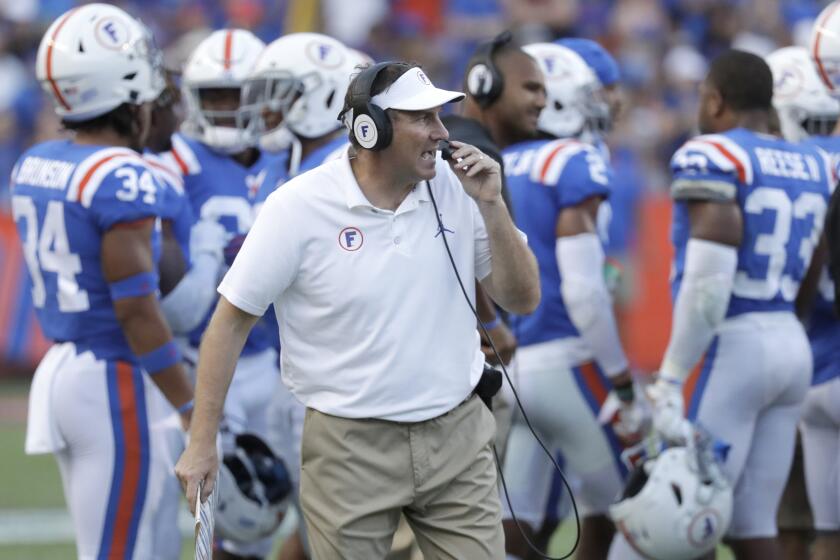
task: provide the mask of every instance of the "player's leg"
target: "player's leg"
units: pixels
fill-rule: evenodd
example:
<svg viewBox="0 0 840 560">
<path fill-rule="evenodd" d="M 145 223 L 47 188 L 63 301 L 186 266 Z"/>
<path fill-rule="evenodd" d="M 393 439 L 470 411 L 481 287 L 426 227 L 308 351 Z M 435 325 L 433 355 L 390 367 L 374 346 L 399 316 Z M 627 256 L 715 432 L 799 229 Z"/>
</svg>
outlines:
<svg viewBox="0 0 840 560">
<path fill-rule="evenodd" d="M 620 458 L 622 448 L 611 428 L 600 424 L 597 417 L 611 386 L 607 378 L 594 363 L 586 363 L 572 368 L 572 374 L 577 390 L 578 399 L 575 403 L 576 421 L 569 430 L 564 431 L 556 438 L 576 483 L 576 495 L 581 521 L 581 541 L 576 557 L 582 560 L 607 558 L 615 530 L 614 525 L 608 517 L 608 509 L 622 490 L 627 471 Z"/>
<path fill-rule="evenodd" d="M 502 506 L 506 548 L 509 558 L 528 558 L 530 549 L 526 543 L 525 537 L 535 543 L 535 530 L 541 523 L 550 486 L 553 468 L 549 460 L 522 419 L 520 414 L 515 413 L 507 439 L 507 447 L 503 471 L 506 488 L 500 490 L 500 499 Z M 512 512 L 519 522 L 519 528 L 513 519 Z"/>
<path fill-rule="evenodd" d="M 239 433 L 252 433 L 265 440 L 268 436 L 268 413 L 274 391 L 280 380 L 279 372 L 277 368 L 277 352 L 272 348 L 261 352 L 241 357 L 238 361 L 225 403 L 224 412 L 226 431 L 222 441 L 223 450 L 231 449 L 233 439 Z M 225 539 L 221 542 L 221 549 L 225 554 L 218 557 L 224 559 L 264 558 L 270 553 L 274 539 L 273 535 L 253 542 L 242 542 Z M 287 464 L 287 468 L 293 468 Z"/>
<path fill-rule="evenodd" d="M 770 382 L 764 388 L 763 397 L 768 401 L 757 416 L 745 463 L 734 487 L 734 500 L 733 517 L 728 533 L 728 542 L 739 560 L 780 559 L 782 554 L 777 537 L 776 516 L 783 489 L 788 478 L 793 457 L 796 433 L 803 400 L 807 391 L 812 367 L 810 347 L 804 332 L 792 314 L 779 315 L 765 316 L 755 325 L 755 334 L 762 347 L 751 359 L 762 362 L 763 376 Z"/>
<path fill-rule="evenodd" d="M 521 398 L 527 414 L 543 440 L 552 448 L 559 447 L 568 461 L 570 473 L 580 481 L 580 493 L 575 496 L 582 522 L 582 532 L 578 558 L 606 558 L 613 526 L 606 518 L 607 509 L 622 488 L 618 441 L 597 422 L 597 415 L 609 389 L 608 381 L 592 363 L 571 368 L 565 365 L 563 351 L 565 342 L 551 342 L 519 350 L 518 361 Z M 521 456 L 509 442 L 509 461 L 505 470 L 522 487 L 515 492 L 521 505 L 513 504 L 518 516 L 521 507 L 531 519 L 532 526 L 539 528 L 543 520 L 553 468 L 549 459 L 539 447 Z M 517 439 L 526 443 L 534 439 L 526 428 L 517 428 Z M 508 523 L 508 537 L 517 538 L 519 530 Z M 530 466 L 518 466 L 513 463 L 526 457 Z M 524 553 L 528 548 L 515 548 L 509 544 L 507 550 Z"/>
<path fill-rule="evenodd" d="M 180 484 L 174 474 L 174 467 L 185 447 L 186 440 L 180 420 L 180 416 L 150 379 L 146 376 L 146 397 L 149 421 L 150 443 L 150 469 L 147 499 L 147 507 L 144 511 L 144 517 L 149 517 L 151 530 L 147 535 L 153 542 L 153 558 L 179 558 L 182 540 L 177 521 L 180 508 L 187 508 L 181 499 L 182 493 Z M 147 538 L 142 533 L 140 538 Z"/>
<path fill-rule="evenodd" d="M 789 477 L 782 495 L 777 516 L 779 540 L 783 556 L 786 560 L 798 560 L 808 557 L 811 541 L 813 537 L 813 521 L 805 487 L 805 479 L 801 438 L 797 437 L 795 446 L 794 457 Z"/>
<path fill-rule="evenodd" d="M 276 387 L 268 412 L 267 441 L 277 455 L 285 462 L 291 476 L 293 488 L 292 490 L 294 506 L 299 513 L 297 530 L 283 543 L 276 560 L 305 560 L 308 556 L 308 547 L 306 543 L 306 533 L 299 502 L 300 468 L 300 449 L 305 408 L 291 393 L 281 381 Z"/>
<path fill-rule="evenodd" d="M 80 558 L 114 557 L 124 558 L 149 558 L 154 548 L 152 520 L 148 513 L 150 506 L 147 498 L 152 464 L 151 447 L 143 372 L 129 364 L 97 360 L 88 352 L 68 360 L 57 383 L 54 398 L 58 423 L 68 447 L 57 456 L 77 539 L 77 549 Z"/>
<path fill-rule="evenodd" d="M 817 531 L 813 549 L 812 560 L 827 560 L 835 557 L 840 547 L 840 403 L 840 377 L 835 379 L 811 388 L 805 401 L 801 425 L 801 429 L 808 496 L 814 517 L 814 525 Z"/>
</svg>

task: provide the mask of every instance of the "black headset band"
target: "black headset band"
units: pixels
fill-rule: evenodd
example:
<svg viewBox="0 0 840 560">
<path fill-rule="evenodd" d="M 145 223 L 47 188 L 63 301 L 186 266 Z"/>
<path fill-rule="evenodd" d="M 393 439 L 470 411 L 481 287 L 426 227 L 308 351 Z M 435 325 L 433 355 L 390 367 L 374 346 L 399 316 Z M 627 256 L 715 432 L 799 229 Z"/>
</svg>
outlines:
<svg viewBox="0 0 840 560">
<path fill-rule="evenodd" d="M 488 66 L 495 66 L 493 62 L 492 58 L 496 50 L 505 45 L 513 40 L 513 35 L 509 30 L 505 30 L 497 35 L 491 40 L 480 45 L 473 56 L 473 65 L 477 63 L 482 63 Z"/>
<path fill-rule="evenodd" d="M 375 81 L 378 76 L 384 69 L 394 63 L 390 61 L 376 63 L 370 66 L 361 71 L 359 75 L 354 79 L 351 85 L 350 106 L 357 114 L 359 110 L 364 110 L 367 103 L 369 103 L 372 97 L 372 88 Z"/>
</svg>

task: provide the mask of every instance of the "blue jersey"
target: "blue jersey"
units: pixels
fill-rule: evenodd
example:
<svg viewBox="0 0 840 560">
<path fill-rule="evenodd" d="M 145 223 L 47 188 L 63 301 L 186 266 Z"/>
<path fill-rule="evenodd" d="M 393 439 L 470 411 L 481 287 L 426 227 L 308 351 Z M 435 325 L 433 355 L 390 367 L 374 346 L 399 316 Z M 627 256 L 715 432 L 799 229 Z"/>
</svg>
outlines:
<svg viewBox="0 0 840 560">
<path fill-rule="evenodd" d="M 734 201 L 740 209 L 743 222 L 742 242 L 738 250 L 736 275 L 726 317 L 752 312 L 793 311 L 793 303 L 820 237 L 833 180 L 833 172 L 826 154 L 814 146 L 790 143 L 779 138 L 742 129 L 734 129 L 721 134 L 699 136 L 686 142 L 674 155 L 671 162 L 673 176 L 672 195 L 675 201 L 672 237 L 675 248 L 674 274 L 672 288 L 675 298 L 683 275 L 685 252 L 690 232 L 687 204 L 691 200 Z"/>
<path fill-rule="evenodd" d="M 164 189 L 161 207 L 161 219 L 170 223 L 175 238 L 182 251 L 185 263 L 190 263 L 189 247 L 190 231 L 194 222 L 189 200 L 184 189 L 184 183 L 177 167 L 169 154 L 163 155 L 157 155 L 147 151 L 142 156 Z"/>
<path fill-rule="evenodd" d="M 811 345 L 814 362 L 813 385 L 823 383 L 840 375 L 840 322 L 834 313 L 833 307 L 834 301 L 834 285 L 829 275 L 827 265 L 823 265 L 820 275 L 818 290 L 807 325 L 807 331 Z M 814 144 L 826 151 L 835 165 L 840 161 L 840 137 L 832 136 L 828 137 L 812 137 L 805 141 Z"/>
<path fill-rule="evenodd" d="M 251 167 L 244 167 L 228 155 L 213 150 L 199 141 L 176 134 L 172 137 L 173 148 L 165 157 L 172 157 L 183 175 L 185 188 L 194 220 L 207 219 L 216 220 L 226 229 L 232 239 L 247 234 L 254 220 L 257 195 L 268 174 L 268 169 L 277 165 L 277 157 L 263 153 Z M 277 335 L 265 322 L 258 322 L 252 330 L 243 349 L 243 355 L 255 354 L 273 346 L 273 340 Z M 189 335 L 190 343 L 197 347 L 209 321 L 212 310 L 198 327 Z"/>
<path fill-rule="evenodd" d="M 560 292 L 561 279 L 556 256 L 556 227 L 559 214 L 565 208 L 575 206 L 592 197 L 608 197 L 612 171 L 599 150 L 591 145 L 572 139 L 532 141 L 515 145 L 502 151 L 508 190 L 518 226 L 528 237 L 528 242 L 538 261 L 543 299 L 531 315 L 511 318 L 520 347 L 555 339 L 580 336 L 568 314 Z"/>
<path fill-rule="evenodd" d="M 289 168 L 291 164 L 290 155 L 290 150 L 285 150 L 277 154 L 276 159 L 266 168 L 267 174 L 256 197 L 258 204 L 264 203 L 268 196 L 293 176 L 298 175 L 315 168 L 327 161 L 335 159 L 341 155 L 349 144 L 346 136 L 342 135 L 315 149 L 302 160 L 292 176 Z"/>
<path fill-rule="evenodd" d="M 103 275 L 100 254 L 103 234 L 117 224 L 159 217 L 163 189 L 139 154 L 127 148 L 79 145 L 65 139 L 37 144 L 21 156 L 12 172 L 12 208 L 28 269 L 34 307 L 44 334 L 53 341 L 75 342 L 80 351 L 91 350 L 98 359 L 135 361 L 115 314 L 108 283 Z M 159 250 L 159 230 L 155 228 L 152 247 Z"/>
</svg>

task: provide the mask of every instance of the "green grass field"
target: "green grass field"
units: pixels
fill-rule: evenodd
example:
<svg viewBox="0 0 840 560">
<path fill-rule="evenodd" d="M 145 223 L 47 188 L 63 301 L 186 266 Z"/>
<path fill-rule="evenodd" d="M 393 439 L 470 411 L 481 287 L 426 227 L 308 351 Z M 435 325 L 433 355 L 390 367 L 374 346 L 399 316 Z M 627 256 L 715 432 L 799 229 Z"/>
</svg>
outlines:
<svg viewBox="0 0 840 560">
<path fill-rule="evenodd" d="M 13 521 L 18 514 L 21 519 L 37 519 L 40 512 L 54 514 L 65 507 L 60 478 L 54 458 L 50 455 L 26 456 L 23 451 L 25 434 L 25 418 L 0 419 L 0 447 L 4 452 L 0 465 L 0 521 L 0 560 L 65 560 L 76 556 L 71 534 L 65 534 L 63 542 L 56 542 L 56 535 L 45 534 L 55 529 L 53 523 L 40 524 L 44 531 L 40 543 L 10 544 L 3 530 L 3 515 L 10 515 Z M 551 540 L 548 554 L 556 556 L 567 552 L 574 538 L 574 524 L 568 521 L 560 527 Z M 0 382 L 0 406 L 9 399 L 24 399 L 28 385 L 19 382 Z M 194 556 L 190 540 L 185 538 L 182 548 L 181 560 L 188 560 Z M 718 560 L 732 560 L 732 555 L 722 546 L 717 554 Z M 65 522 L 62 535 L 68 532 Z"/>
</svg>

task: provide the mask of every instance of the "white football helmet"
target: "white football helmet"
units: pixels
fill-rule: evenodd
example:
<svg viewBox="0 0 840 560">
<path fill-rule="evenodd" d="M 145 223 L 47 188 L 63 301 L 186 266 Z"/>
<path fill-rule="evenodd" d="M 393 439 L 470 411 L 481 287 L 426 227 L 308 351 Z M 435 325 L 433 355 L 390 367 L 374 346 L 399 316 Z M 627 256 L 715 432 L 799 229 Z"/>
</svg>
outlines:
<svg viewBox="0 0 840 560">
<path fill-rule="evenodd" d="M 726 533 L 732 516 L 733 496 L 731 487 L 721 472 L 717 462 L 692 447 L 672 447 L 645 462 L 631 474 L 621 500 L 610 507 L 610 516 L 631 546 L 644 556 L 656 560 L 687 560 L 697 558 L 713 550 Z"/>
<path fill-rule="evenodd" d="M 596 133 L 600 128 L 599 123 L 609 121 L 609 106 L 603 93 L 603 88 L 595 73 L 578 54 L 568 48 L 552 43 L 536 43 L 522 47 L 524 51 L 536 59 L 545 76 L 546 84 L 546 105 L 540 114 L 538 126 L 539 130 L 556 137 L 576 137 L 589 133 Z"/>
<path fill-rule="evenodd" d="M 69 10 L 53 22 L 42 39 L 37 53 L 36 74 L 44 90 L 54 103 L 57 115 L 63 120 L 76 122 L 88 120 L 104 114 L 124 103 L 139 104 L 155 100 L 165 87 L 162 69 L 162 57 L 148 28 L 121 9 L 107 4 L 93 3 Z"/>
<path fill-rule="evenodd" d="M 816 20 L 811 35 L 808 51 L 812 57 L 812 61 L 819 77 L 833 96 L 840 97 L 840 8 L 840 1 L 834 1 L 824 8 Z"/>
<path fill-rule="evenodd" d="M 280 125 L 261 131 L 260 146 L 270 151 L 279 151 L 292 145 L 292 135 L 304 138 L 317 138 L 335 131 L 342 126 L 337 117 L 342 108 L 353 67 L 361 61 L 360 57 L 335 39 L 318 33 L 295 33 L 277 39 L 268 45 L 254 68 L 246 88 L 245 99 L 249 106 L 261 105 L 268 111 L 282 113 L 283 119 Z"/>
<path fill-rule="evenodd" d="M 804 47 L 793 46 L 779 49 L 767 56 L 766 60 L 773 73 L 774 82 L 773 103 L 778 115 L 783 136 L 789 141 L 796 142 L 813 135 L 827 136 L 832 133 L 840 112 L 840 101 L 832 97 L 819 77 L 807 51 Z"/>
<path fill-rule="evenodd" d="M 235 154 L 256 144 L 256 138 L 249 133 L 250 123 L 256 115 L 247 107 L 243 107 L 241 90 L 265 45 L 262 41 L 249 31 L 241 29 L 222 29 L 211 34 L 195 48 L 184 67 L 182 79 L 182 87 L 187 113 L 182 129 L 187 134 L 217 150 L 229 154 Z M 235 109 L 217 110 L 203 108 L 201 97 L 204 90 L 237 89 L 240 93 L 240 103 Z"/>
<path fill-rule="evenodd" d="M 274 454 L 266 443 L 255 434 L 237 434 L 233 452 L 224 456 L 218 477 L 219 490 L 215 521 L 216 535 L 221 538 L 242 542 L 252 542 L 272 534 L 281 523 L 288 507 L 292 488 L 290 474 L 284 462 Z"/>
</svg>

